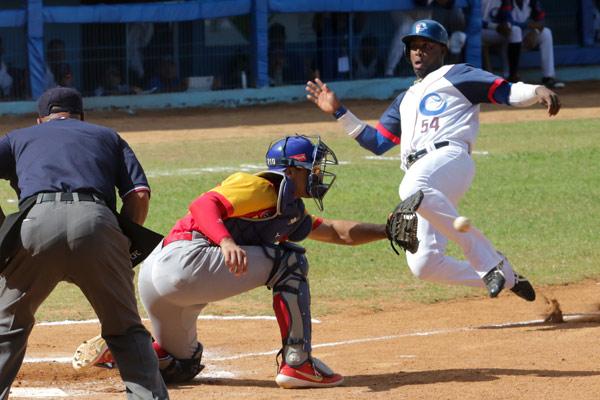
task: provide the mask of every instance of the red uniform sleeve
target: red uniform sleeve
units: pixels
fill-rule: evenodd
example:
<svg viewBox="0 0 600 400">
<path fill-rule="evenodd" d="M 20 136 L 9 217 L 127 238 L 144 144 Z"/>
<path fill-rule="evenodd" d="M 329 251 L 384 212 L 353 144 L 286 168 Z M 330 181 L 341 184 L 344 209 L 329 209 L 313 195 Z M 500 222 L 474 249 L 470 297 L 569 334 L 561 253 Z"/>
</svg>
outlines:
<svg viewBox="0 0 600 400">
<path fill-rule="evenodd" d="M 224 237 L 231 237 L 231 235 L 225 226 L 223 222 L 233 211 L 233 207 L 223 196 L 218 193 L 210 191 L 199 197 L 191 203 L 189 209 L 193 216 L 195 223 L 199 230 L 213 242 L 218 245 Z"/>
</svg>

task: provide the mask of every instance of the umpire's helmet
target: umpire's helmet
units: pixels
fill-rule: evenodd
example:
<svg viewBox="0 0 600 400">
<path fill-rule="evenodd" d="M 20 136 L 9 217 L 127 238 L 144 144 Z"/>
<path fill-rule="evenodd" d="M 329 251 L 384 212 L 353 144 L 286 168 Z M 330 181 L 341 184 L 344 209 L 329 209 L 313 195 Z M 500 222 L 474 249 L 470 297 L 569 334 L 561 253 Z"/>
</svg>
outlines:
<svg viewBox="0 0 600 400">
<path fill-rule="evenodd" d="M 266 163 L 269 170 L 283 172 L 289 167 L 298 167 L 310 171 L 307 182 L 306 190 L 310 197 L 314 198 L 320 211 L 323 210 L 323 198 L 335 179 L 336 175 L 326 170 L 327 165 L 337 165 L 338 161 L 334 152 L 321 140 L 319 136 L 311 137 L 297 134 L 294 136 L 287 136 L 274 142 L 270 145 L 266 154 Z"/>
<path fill-rule="evenodd" d="M 448 34 L 444 26 L 437 22 L 437 21 L 425 19 L 416 21 L 411 27 L 410 32 L 401 39 L 405 45 L 405 53 L 408 59 L 410 59 L 410 42 L 413 38 L 422 37 L 443 45 L 448 49 Z"/>
</svg>

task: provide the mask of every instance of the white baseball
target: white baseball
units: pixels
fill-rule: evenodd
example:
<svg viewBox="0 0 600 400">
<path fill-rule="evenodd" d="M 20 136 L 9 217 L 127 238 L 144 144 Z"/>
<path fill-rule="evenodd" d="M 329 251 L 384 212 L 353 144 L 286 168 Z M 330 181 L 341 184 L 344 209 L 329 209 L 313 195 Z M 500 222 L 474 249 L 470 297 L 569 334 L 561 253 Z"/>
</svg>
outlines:
<svg viewBox="0 0 600 400">
<path fill-rule="evenodd" d="M 471 227 L 471 222 L 469 218 L 462 216 L 460 216 L 453 220 L 453 226 L 456 230 L 460 232 L 464 232 L 468 231 Z"/>
</svg>

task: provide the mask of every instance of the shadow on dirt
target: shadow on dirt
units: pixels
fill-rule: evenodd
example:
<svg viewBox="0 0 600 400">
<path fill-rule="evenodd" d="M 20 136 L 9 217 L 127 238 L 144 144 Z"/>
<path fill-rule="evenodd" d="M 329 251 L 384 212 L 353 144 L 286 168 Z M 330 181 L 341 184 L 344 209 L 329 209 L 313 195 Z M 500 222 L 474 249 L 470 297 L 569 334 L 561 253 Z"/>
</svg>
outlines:
<svg viewBox="0 0 600 400">
<path fill-rule="evenodd" d="M 484 382 L 497 380 L 504 376 L 527 376 L 543 378 L 563 378 L 568 377 L 572 378 L 596 376 L 600 376 L 600 371 L 576 371 L 531 369 L 513 369 L 495 368 L 481 369 L 454 369 L 390 373 L 367 375 L 345 376 L 344 387 L 366 387 L 375 392 L 382 392 L 404 386 L 433 384 L 455 382 Z M 236 379 L 218 378 L 220 379 L 202 379 L 180 386 L 169 386 L 169 390 L 179 387 L 190 387 L 204 385 L 239 387 L 278 388 L 274 380 Z"/>
<path fill-rule="evenodd" d="M 399 387 L 413 385 L 421 385 L 454 382 L 482 382 L 498 380 L 503 376 L 526 376 L 546 378 L 552 378 L 600 376 L 600 371 L 568 371 L 560 370 L 518 369 L 488 368 L 490 369 L 453 369 L 406 372 L 400 372 L 384 374 L 347 376 L 344 386 L 349 387 L 367 387 L 372 391 L 376 392 L 385 391 Z"/>
<path fill-rule="evenodd" d="M 597 313 L 592 314 L 566 314 L 564 322 L 555 322 L 535 321 L 524 323 L 519 323 L 484 326 L 474 328 L 480 330 L 495 330 L 521 328 L 537 328 L 536 331 L 557 331 L 573 329 L 579 329 L 600 327 L 600 321 Z"/>
</svg>

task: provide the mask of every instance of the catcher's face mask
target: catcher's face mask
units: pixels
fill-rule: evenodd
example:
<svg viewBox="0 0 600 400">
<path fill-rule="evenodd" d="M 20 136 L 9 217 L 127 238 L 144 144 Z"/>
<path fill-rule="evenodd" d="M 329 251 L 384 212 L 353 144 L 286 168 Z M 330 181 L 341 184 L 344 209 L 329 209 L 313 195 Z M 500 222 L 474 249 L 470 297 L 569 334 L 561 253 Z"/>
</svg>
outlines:
<svg viewBox="0 0 600 400">
<path fill-rule="evenodd" d="M 271 170 L 283 171 L 289 167 L 297 167 L 305 169 L 309 171 L 306 184 L 306 191 L 309 196 L 314 199 L 319 210 L 323 211 L 323 198 L 335 180 L 336 175 L 326 170 L 328 165 L 338 165 L 338 160 L 333 151 L 317 136 L 312 137 L 301 135 L 288 136 L 271 144 L 267 152 L 266 157 L 267 166 Z"/>
</svg>

